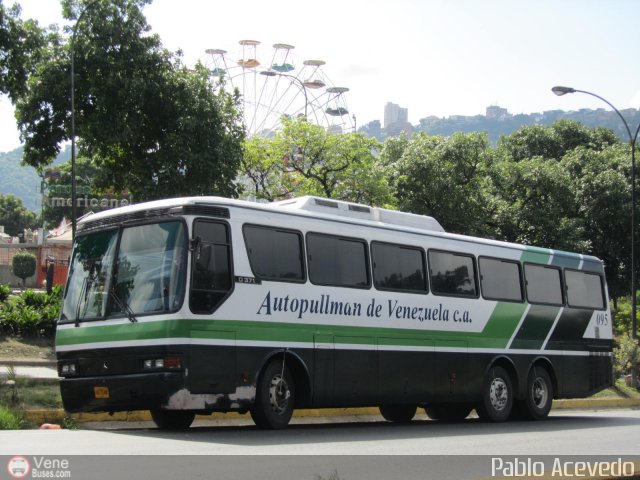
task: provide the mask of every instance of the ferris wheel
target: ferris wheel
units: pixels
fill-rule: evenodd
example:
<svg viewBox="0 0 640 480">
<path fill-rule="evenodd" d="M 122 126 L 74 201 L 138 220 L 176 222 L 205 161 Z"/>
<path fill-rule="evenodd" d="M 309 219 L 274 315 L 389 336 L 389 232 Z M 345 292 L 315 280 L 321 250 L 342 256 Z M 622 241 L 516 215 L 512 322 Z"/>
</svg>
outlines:
<svg viewBox="0 0 640 480">
<path fill-rule="evenodd" d="M 333 85 L 324 72 L 325 60 L 298 60 L 293 53 L 295 46 L 278 42 L 270 48 L 261 48 L 261 42 L 254 40 L 240 40 L 237 52 L 230 53 L 226 50 L 212 48 L 205 50 L 206 56 L 203 62 L 218 85 L 229 90 L 238 89 L 241 95 L 244 122 L 249 136 L 271 137 L 279 129 L 283 118 L 304 117 L 310 122 L 321 126 L 332 132 L 347 133 L 354 131 L 355 116 L 350 113 L 347 106 L 345 94 L 350 90 L 346 87 Z"/>
</svg>

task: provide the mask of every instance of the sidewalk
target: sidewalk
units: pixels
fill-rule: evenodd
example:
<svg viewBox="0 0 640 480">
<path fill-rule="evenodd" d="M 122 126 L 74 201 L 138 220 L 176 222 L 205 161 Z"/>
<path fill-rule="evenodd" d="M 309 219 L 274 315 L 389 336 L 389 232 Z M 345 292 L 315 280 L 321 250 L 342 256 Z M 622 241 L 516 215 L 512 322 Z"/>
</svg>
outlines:
<svg viewBox="0 0 640 480">
<path fill-rule="evenodd" d="M 0 378 L 5 377 L 8 373 L 9 367 L 13 366 L 18 377 L 24 377 L 38 379 L 57 379 L 58 377 L 56 366 L 56 362 L 53 360 L 35 359 L 6 359 L 0 358 Z"/>
</svg>

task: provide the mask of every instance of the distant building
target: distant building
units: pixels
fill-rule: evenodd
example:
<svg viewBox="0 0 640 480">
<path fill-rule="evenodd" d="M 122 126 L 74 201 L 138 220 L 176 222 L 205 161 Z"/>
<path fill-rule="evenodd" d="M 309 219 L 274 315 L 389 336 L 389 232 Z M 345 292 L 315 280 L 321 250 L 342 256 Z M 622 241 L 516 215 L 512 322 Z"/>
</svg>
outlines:
<svg viewBox="0 0 640 480">
<path fill-rule="evenodd" d="M 404 124 L 408 123 L 408 109 L 400 107 L 398 104 L 387 102 L 384 109 L 384 128 L 387 129 L 391 126 L 395 124 Z"/>
<path fill-rule="evenodd" d="M 507 118 L 510 116 L 506 108 L 502 108 L 496 105 L 486 107 L 486 118 L 491 119 L 495 119 L 499 120 Z"/>
</svg>

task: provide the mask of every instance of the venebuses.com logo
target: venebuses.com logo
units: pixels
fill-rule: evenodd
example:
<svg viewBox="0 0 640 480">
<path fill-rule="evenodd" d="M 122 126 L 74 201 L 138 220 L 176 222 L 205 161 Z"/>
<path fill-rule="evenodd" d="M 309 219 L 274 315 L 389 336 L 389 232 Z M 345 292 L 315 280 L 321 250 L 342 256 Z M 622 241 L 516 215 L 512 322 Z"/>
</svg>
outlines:
<svg viewBox="0 0 640 480">
<path fill-rule="evenodd" d="M 11 478 L 19 479 L 30 478 L 71 478 L 71 469 L 69 460 L 65 458 L 52 458 L 41 456 L 35 456 L 28 458 L 21 456 L 14 456 L 9 459 L 7 466 L 7 470 Z"/>
<path fill-rule="evenodd" d="M 15 456 L 10 459 L 7 466 L 8 473 L 14 478 L 19 479 L 26 478 L 29 473 L 31 468 L 28 460 L 24 457 L 19 456 Z"/>
</svg>

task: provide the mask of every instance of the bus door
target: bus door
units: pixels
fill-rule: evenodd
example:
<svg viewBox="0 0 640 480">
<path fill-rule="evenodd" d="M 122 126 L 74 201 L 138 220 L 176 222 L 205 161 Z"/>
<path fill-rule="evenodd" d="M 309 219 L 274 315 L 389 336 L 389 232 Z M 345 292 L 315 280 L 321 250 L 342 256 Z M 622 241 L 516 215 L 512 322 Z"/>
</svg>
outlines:
<svg viewBox="0 0 640 480">
<path fill-rule="evenodd" d="M 233 276 L 230 234 L 228 225 L 224 222 L 205 219 L 195 219 L 193 226 L 193 237 L 191 243 L 192 257 L 190 299 L 190 308 L 192 312 L 204 316 L 193 322 L 190 332 L 191 343 L 190 354 L 189 382 L 191 393 L 230 393 L 235 391 L 237 376 L 236 337 L 235 332 L 221 329 L 210 316 L 228 297 L 233 287 Z"/>
</svg>

